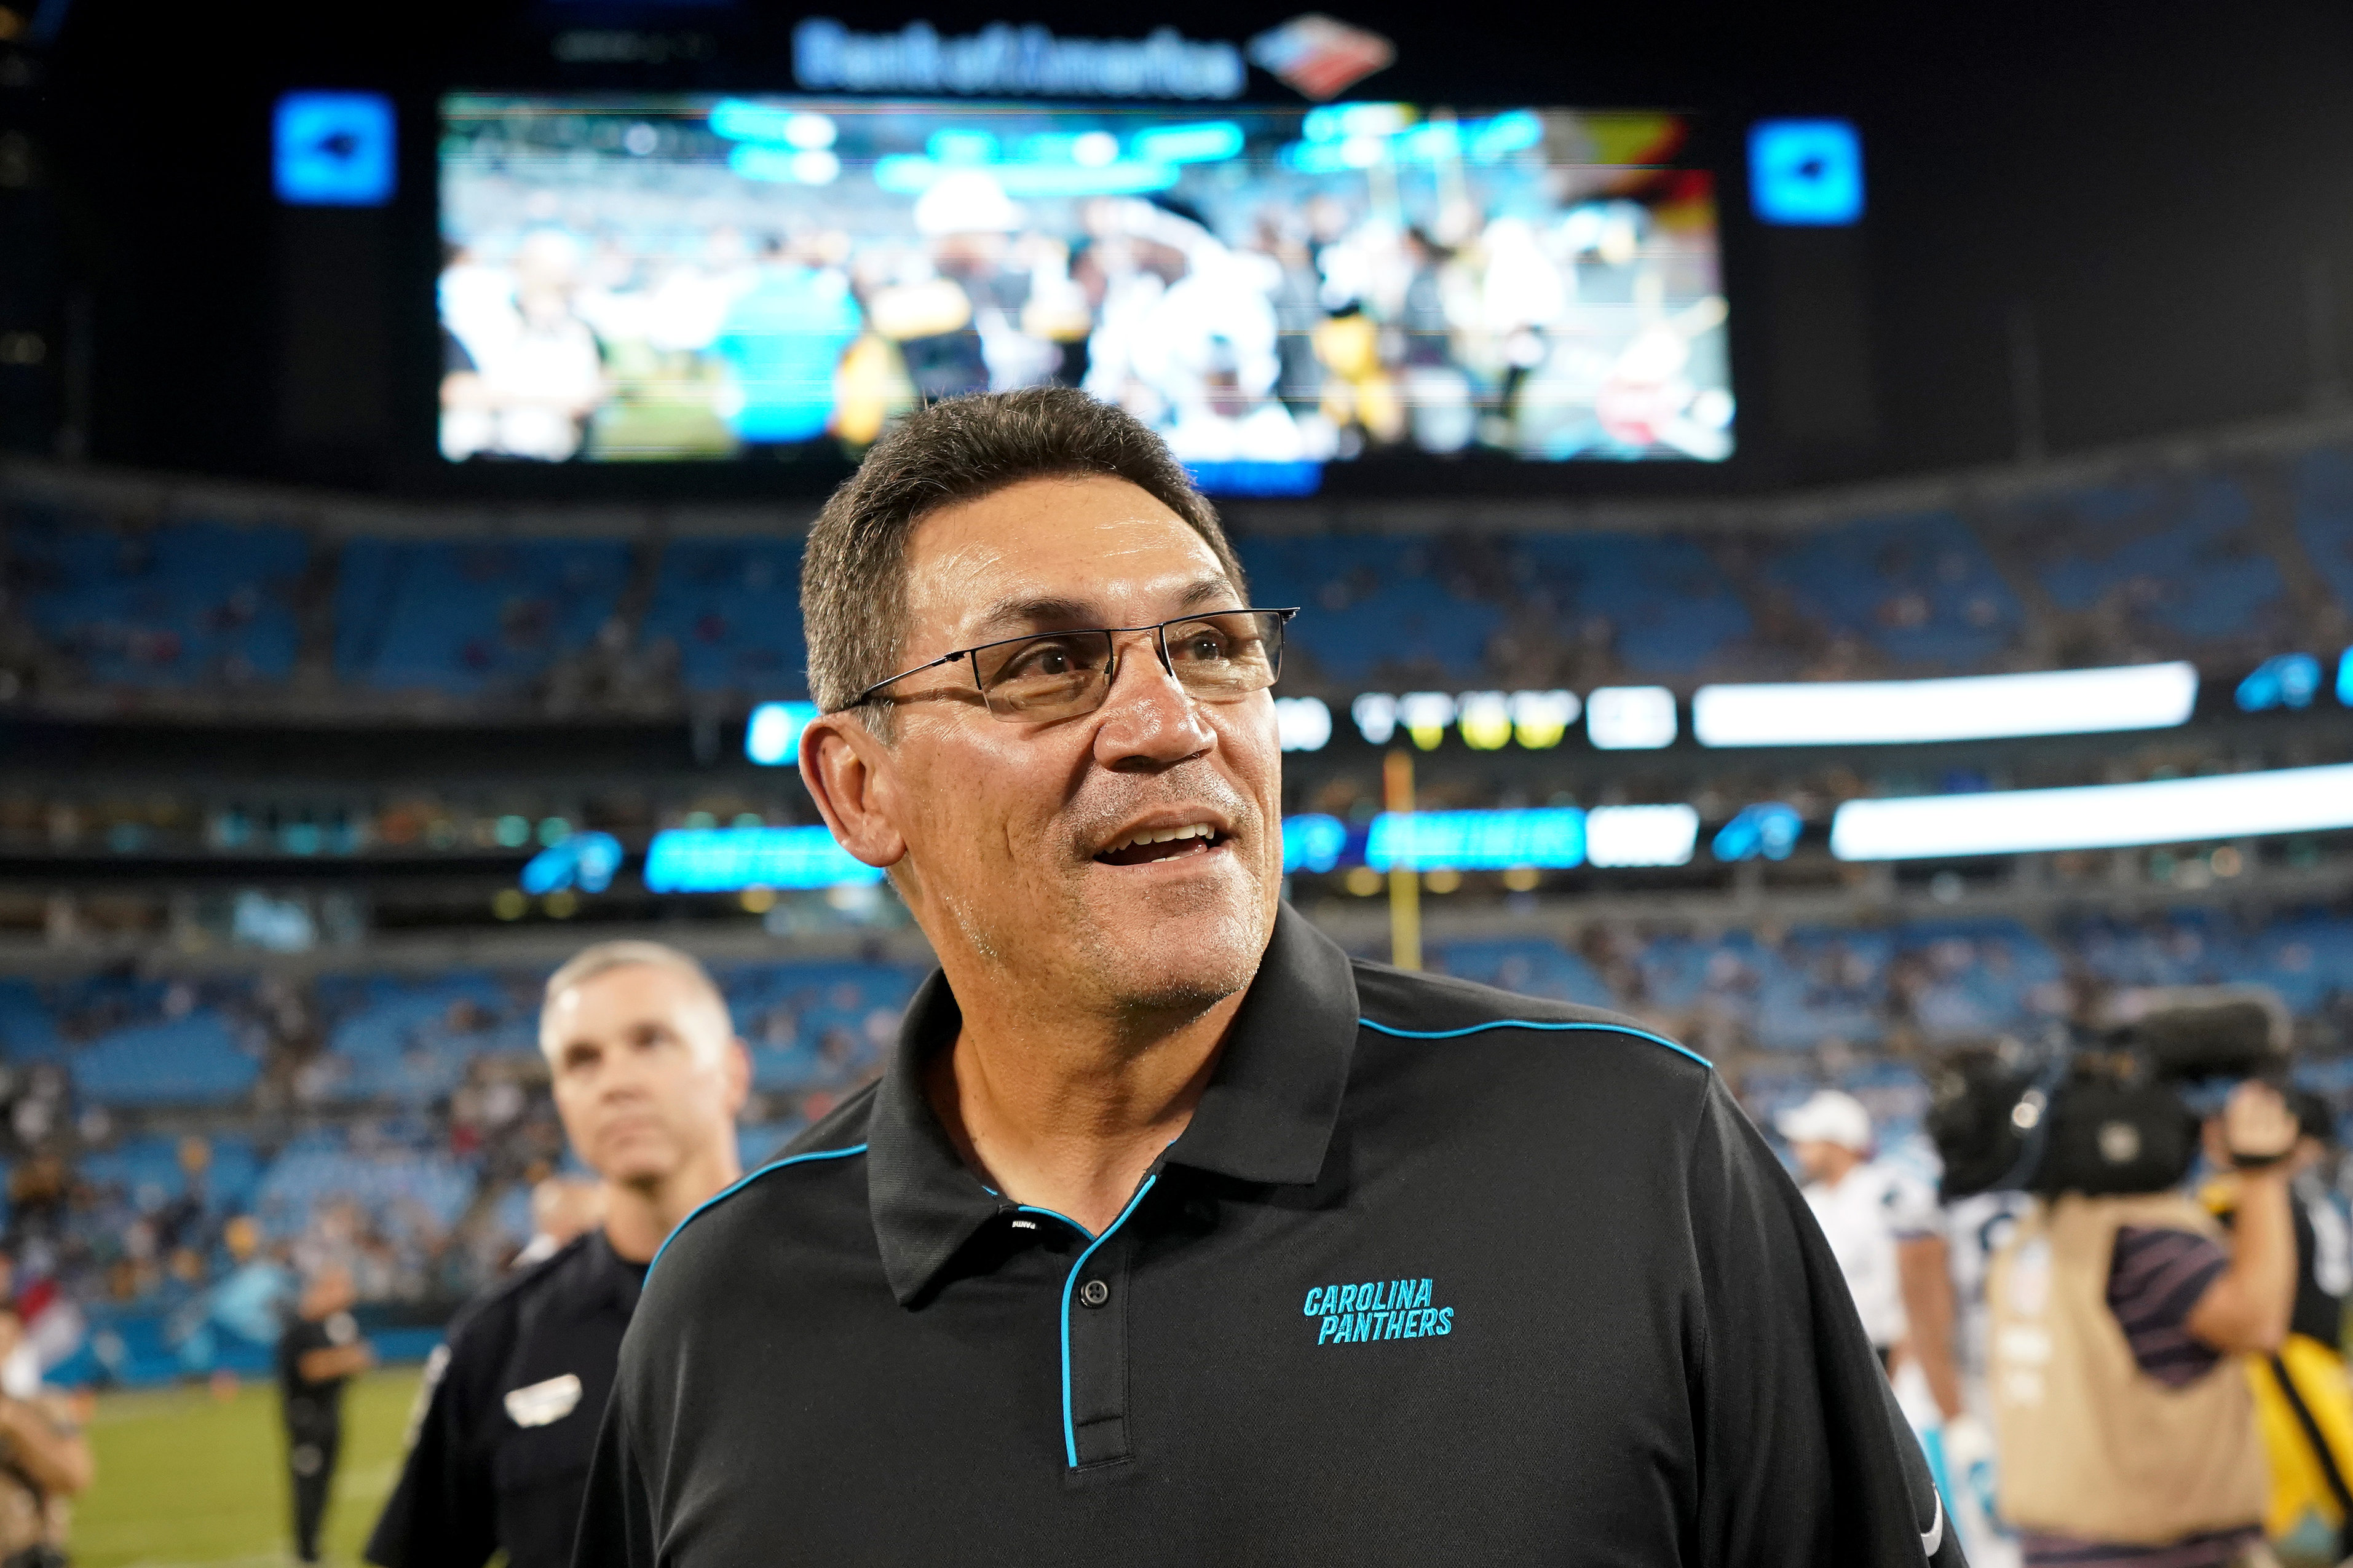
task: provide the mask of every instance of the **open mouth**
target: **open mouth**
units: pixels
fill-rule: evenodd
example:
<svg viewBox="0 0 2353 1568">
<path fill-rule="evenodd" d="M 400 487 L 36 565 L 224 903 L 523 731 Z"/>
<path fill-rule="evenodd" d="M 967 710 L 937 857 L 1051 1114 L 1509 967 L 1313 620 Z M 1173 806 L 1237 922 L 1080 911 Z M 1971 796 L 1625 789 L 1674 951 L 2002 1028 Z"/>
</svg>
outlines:
<svg viewBox="0 0 2353 1568">
<path fill-rule="evenodd" d="M 1131 834 L 1094 858 L 1098 863 L 1122 868 L 1208 854 L 1225 844 L 1229 837 L 1206 822 L 1145 829 Z"/>
</svg>

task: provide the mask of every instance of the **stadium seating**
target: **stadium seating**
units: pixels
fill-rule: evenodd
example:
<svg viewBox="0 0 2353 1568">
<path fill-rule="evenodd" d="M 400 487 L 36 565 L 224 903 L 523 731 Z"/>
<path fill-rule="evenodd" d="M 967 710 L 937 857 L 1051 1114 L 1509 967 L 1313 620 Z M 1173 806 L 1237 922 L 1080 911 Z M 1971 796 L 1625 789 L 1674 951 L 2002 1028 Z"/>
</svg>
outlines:
<svg viewBox="0 0 2353 1568">
<path fill-rule="evenodd" d="M 751 1046 L 755 1089 L 770 1093 L 806 1094 L 814 1091 L 836 1094 L 870 1076 L 892 1044 L 916 977 L 901 969 L 861 963 L 742 966 L 717 973 L 740 1034 Z"/>
<path fill-rule="evenodd" d="M 797 595 L 801 552 L 798 541 L 724 542 L 674 541 L 666 547 L 651 603 L 642 622 L 641 637 L 650 647 L 666 639 L 679 649 L 681 682 L 691 691 L 729 691 L 762 699 L 793 697 L 805 692 L 805 659 Z"/>
<path fill-rule="evenodd" d="M 1989 665 L 2017 642 L 2025 613 L 1981 545 L 1954 512 L 1939 512 L 1849 523 L 1785 544 L 1768 556 L 1763 575 L 1819 626 L 1867 641 L 1898 662 L 1959 671 Z"/>
<path fill-rule="evenodd" d="M 2308 454 L 2296 465 L 2295 527 L 2304 550 L 2347 615 L 2353 616 L 2353 450 L 2335 449 Z"/>
<path fill-rule="evenodd" d="M 328 1064 L 321 1086 L 328 1099 L 387 1100 L 423 1104 L 446 1097 L 460 1081 L 470 1060 L 483 1057 L 536 1054 L 536 998 L 526 983 L 517 992 L 484 972 L 458 972 L 422 981 L 377 976 L 359 980 L 331 976 L 320 984 L 320 1000 L 328 1028 Z"/>
<path fill-rule="evenodd" d="M 2067 611 L 2116 608 L 2137 625 L 2161 627 L 2179 641 L 2284 633 L 2284 582 L 2251 526 L 2251 503 L 2242 484 L 2221 474 L 2127 482 L 2062 494 L 2033 513 L 2016 536 L 2054 603 Z"/>
<path fill-rule="evenodd" d="M 283 681 L 292 671 L 299 641 L 293 597 L 310 549 L 302 533 L 284 527 L 245 528 L 204 521 L 177 521 L 134 529 L 111 526 L 86 513 L 21 506 L 10 510 L 6 552 L 30 619 L 48 641 L 97 683 L 137 688 Z"/>
<path fill-rule="evenodd" d="M 120 1106 L 166 1104 L 195 1105 L 227 1103 L 248 1090 L 261 1072 L 259 1053 L 241 1046 L 223 1016 L 206 1008 L 181 1017 L 124 1028 L 102 1037 L 70 1054 L 70 1072 L 77 1089 L 87 1099 Z"/>
<path fill-rule="evenodd" d="M 1288 646 L 1310 658 L 1326 678 L 1356 681 L 1378 679 L 1464 682 L 1480 679 L 1488 644 L 1504 623 L 1499 605 L 1470 596 L 1461 583 L 1450 585 L 1433 575 L 1430 541 L 1324 536 L 1308 540 L 1244 539 L 1238 546 L 1255 602 L 1269 606 L 1302 605 Z"/>
<path fill-rule="evenodd" d="M 344 546 L 335 600 L 334 668 L 339 678 L 364 688 L 386 690 L 422 689 L 463 696 L 525 688 L 561 657 L 586 649 L 614 615 L 627 574 L 628 549 L 618 542 L 524 541 L 479 544 L 357 539 Z"/>
<path fill-rule="evenodd" d="M 1568 535 L 1544 534 L 1514 540 L 1508 549 L 1509 574 L 1535 607 L 1555 617 L 1556 633 L 1564 640 L 1576 640 L 1589 627 L 1606 624 L 1616 659 L 1630 671 L 1663 677 L 1697 674 L 1725 648 L 1750 635 L 1752 620 L 1734 584 L 1699 542 L 1690 539 L 1614 534 Z"/>
<path fill-rule="evenodd" d="M 1583 958 L 1541 938 L 1455 942 L 1434 946 L 1428 956 L 1432 970 L 1524 994 L 1605 1008 L 1620 1005 L 1604 982 Z"/>
</svg>

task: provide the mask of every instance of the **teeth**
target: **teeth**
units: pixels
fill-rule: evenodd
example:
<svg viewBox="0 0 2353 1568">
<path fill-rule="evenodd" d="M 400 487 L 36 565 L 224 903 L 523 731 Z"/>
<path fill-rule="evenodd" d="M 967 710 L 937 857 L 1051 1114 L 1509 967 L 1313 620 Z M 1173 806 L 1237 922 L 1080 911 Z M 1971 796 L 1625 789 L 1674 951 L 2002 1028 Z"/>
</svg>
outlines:
<svg viewBox="0 0 2353 1568">
<path fill-rule="evenodd" d="M 1197 837 L 1207 839 L 1214 836 L 1214 828 L 1207 823 L 1194 823 L 1173 827 L 1145 829 L 1127 837 L 1112 847 L 1112 853 L 1129 847 Z"/>
</svg>

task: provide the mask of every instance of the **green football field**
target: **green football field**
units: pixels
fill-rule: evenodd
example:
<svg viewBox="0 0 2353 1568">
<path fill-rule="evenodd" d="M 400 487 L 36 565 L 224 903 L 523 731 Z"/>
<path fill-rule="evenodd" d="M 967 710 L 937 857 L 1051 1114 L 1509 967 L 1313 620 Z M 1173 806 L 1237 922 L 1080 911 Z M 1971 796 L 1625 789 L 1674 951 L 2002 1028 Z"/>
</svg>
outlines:
<svg viewBox="0 0 2353 1568">
<path fill-rule="evenodd" d="M 290 1560 L 290 1510 L 274 1390 L 268 1383 L 248 1382 L 225 1401 L 202 1386 L 105 1395 L 99 1400 L 90 1428 L 99 1469 L 97 1484 L 78 1504 L 71 1546 L 77 1568 L 195 1568 L 195 1564 L 276 1568 Z M 418 1373 L 414 1367 L 382 1371 L 355 1381 L 347 1394 L 345 1436 L 339 1476 L 326 1526 L 324 1555 L 329 1563 L 353 1563 L 395 1476 Z"/>
</svg>

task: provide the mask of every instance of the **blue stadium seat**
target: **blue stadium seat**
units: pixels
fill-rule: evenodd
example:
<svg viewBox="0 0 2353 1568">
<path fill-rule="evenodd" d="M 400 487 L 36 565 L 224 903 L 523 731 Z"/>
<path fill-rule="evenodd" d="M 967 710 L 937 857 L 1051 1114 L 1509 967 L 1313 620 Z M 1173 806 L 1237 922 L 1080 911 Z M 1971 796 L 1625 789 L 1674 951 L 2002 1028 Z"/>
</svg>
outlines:
<svg viewBox="0 0 2353 1568">
<path fill-rule="evenodd" d="M 679 648 L 681 679 L 688 690 L 735 692 L 760 698 L 797 697 L 806 691 L 806 653 L 797 596 L 801 552 L 799 541 L 711 542 L 678 541 L 666 546 L 652 600 L 644 618 L 641 636 L 648 645 L 667 637 Z"/>
<path fill-rule="evenodd" d="M 90 515 L 17 507 L 12 510 L 8 552 L 26 585 L 22 601 L 35 626 L 52 645 L 77 658 L 94 680 L 110 685 L 154 688 L 280 681 L 290 676 L 299 643 L 293 593 L 308 562 L 304 535 L 291 529 L 186 521 L 126 531 Z"/>
<path fill-rule="evenodd" d="M 1688 539 L 1625 534 L 1535 535 L 1512 542 L 1511 574 L 1523 590 L 1541 589 L 1563 618 L 1562 635 L 1572 637 L 1578 624 L 1606 617 L 1614 629 L 1613 647 L 1619 660 L 1631 670 L 1662 676 L 1695 674 L 1728 647 L 1750 636 L 1753 622 L 1734 584 L 1698 542 Z"/>
<path fill-rule="evenodd" d="M 2296 467 L 2295 527 L 2305 550 L 2347 614 L 2353 615 L 2353 450 L 2338 449 L 2308 454 Z"/>
<path fill-rule="evenodd" d="M 755 1088 L 765 1092 L 843 1091 L 877 1071 L 894 1040 L 900 1017 L 915 986 L 917 976 L 894 966 L 845 963 L 737 966 L 717 972 L 737 1029 L 751 1048 Z"/>
<path fill-rule="evenodd" d="M 1542 938 L 1448 942 L 1431 949 L 1430 967 L 1440 972 L 1515 993 L 1602 1008 L 1613 1008 L 1619 1005 L 1605 984 L 1582 957 Z"/>
<path fill-rule="evenodd" d="M 1852 523 L 1807 537 L 1773 552 L 1764 574 L 1819 624 L 1864 639 L 1900 661 L 1959 669 L 1989 664 L 2016 641 L 2024 620 L 2022 608 L 1978 541 L 1955 513 L 1935 512 Z"/>
<path fill-rule="evenodd" d="M 2128 613 L 2192 639 L 2284 632 L 2284 586 L 2276 566 L 2252 529 L 2250 499 L 2235 479 L 2209 474 L 2174 485 L 2153 481 L 2126 482 L 2059 498 L 2055 515 L 2042 521 L 2024 540 L 2043 585 L 2062 608 L 2077 612 L 2119 599 Z"/>
<path fill-rule="evenodd" d="M 1352 681 L 1382 679 L 1476 682 L 1484 668 L 1488 646 L 1505 620 L 1499 605 L 1458 595 L 1430 573 L 1430 542 L 1335 536 L 1308 539 L 1245 539 L 1236 542 L 1255 602 L 1267 606 L 1301 605 L 1288 646 L 1309 656 L 1325 677 Z"/>
<path fill-rule="evenodd" d="M 18 1063 L 57 1059 L 62 1051 L 55 1017 L 32 984 L 18 980 L 0 980 L 0 1059 Z"/>
<path fill-rule="evenodd" d="M 523 541 L 478 544 L 358 539 L 344 546 L 336 598 L 335 668 L 340 679 L 375 689 L 429 689 L 461 695 L 520 689 L 542 675 L 557 658 L 586 649 L 613 614 L 627 577 L 628 552 L 619 542 Z"/>
<path fill-rule="evenodd" d="M 320 997 L 328 1023 L 327 1047 L 337 1069 L 331 1092 L 334 1098 L 428 1102 L 448 1095 L 461 1082 L 470 1061 L 481 1057 L 534 1054 L 537 1050 L 535 987 L 513 991 L 487 973 L 459 971 L 422 981 L 377 975 L 357 980 L 332 976 L 320 984 Z"/>
<path fill-rule="evenodd" d="M 129 1026 L 107 1035 L 72 1053 L 69 1067 L 77 1089 L 85 1099 L 120 1106 L 225 1104 L 248 1091 L 260 1074 L 260 1061 L 235 1039 L 225 1019 L 216 1011 L 201 1008 L 183 1017 Z"/>
</svg>

